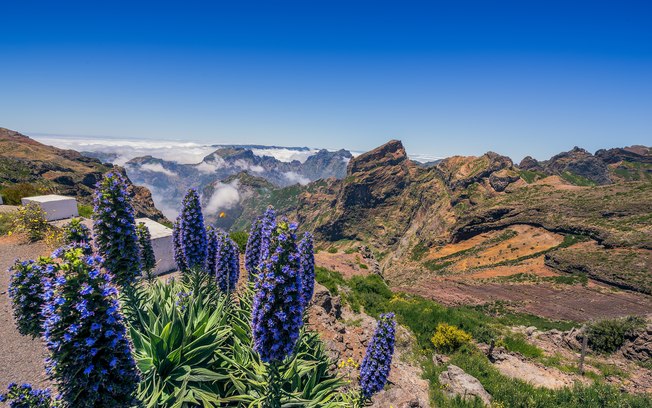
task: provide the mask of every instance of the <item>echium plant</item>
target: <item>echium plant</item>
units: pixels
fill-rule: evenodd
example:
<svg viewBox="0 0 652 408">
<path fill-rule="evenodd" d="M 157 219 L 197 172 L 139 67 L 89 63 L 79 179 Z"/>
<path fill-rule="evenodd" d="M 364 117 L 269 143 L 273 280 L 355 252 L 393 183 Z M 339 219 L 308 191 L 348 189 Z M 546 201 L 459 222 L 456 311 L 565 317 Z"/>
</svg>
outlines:
<svg viewBox="0 0 652 408">
<path fill-rule="evenodd" d="M 269 242 L 271 235 L 272 227 L 275 222 L 276 216 L 274 209 L 270 205 L 263 215 L 257 218 L 252 224 L 245 252 L 245 268 L 248 273 L 248 278 L 250 283 L 255 284 L 255 282 L 260 270 L 260 263 L 265 257 L 269 247 Z"/>
<path fill-rule="evenodd" d="M 142 270 L 149 278 L 156 265 L 156 261 L 151 239 L 151 235 L 149 230 L 145 223 L 141 222 L 136 226 L 136 232 L 138 239 Z"/>
<path fill-rule="evenodd" d="M 178 268 L 181 272 L 187 269 L 187 264 L 185 260 L 185 256 L 183 252 L 183 247 L 182 243 L 180 221 L 181 223 L 181 217 L 178 217 L 176 221 L 173 224 L 173 240 L 174 258 Z"/>
<path fill-rule="evenodd" d="M 286 219 L 272 224 L 269 239 L 269 248 L 265 251 L 268 255 L 261 263 L 260 275 L 256 280 L 252 312 L 252 331 L 254 343 L 254 349 L 259 355 L 262 361 L 268 363 L 268 389 L 267 394 L 270 408 L 280 407 L 280 388 L 279 367 L 283 360 L 293 353 L 303 322 L 302 317 L 303 309 L 301 299 L 301 283 L 299 271 L 299 262 L 296 243 L 296 225 L 289 223 Z"/>
<path fill-rule="evenodd" d="M 6 393 L 0 395 L 0 402 L 6 403 L 11 408 L 55 408 L 60 406 L 57 401 L 53 399 L 50 389 L 34 389 L 31 384 L 26 383 L 19 386 L 17 383 L 10 383 Z"/>
<path fill-rule="evenodd" d="M 9 270 L 11 274 L 8 293 L 12 301 L 13 313 L 17 323 L 19 333 L 23 335 L 29 335 L 33 337 L 37 337 L 41 335 L 43 320 L 41 312 L 43 304 L 43 297 L 46 281 L 54 278 L 54 269 L 50 258 L 41 257 L 36 261 L 33 260 L 25 261 L 16 260 Z"/>
<path fill-rule="evenodd" d="M 310 233 L 306 232 L 303 237 L 298 246 L 300 270 L 302 285 L 301 297 L 303 306 L 305 310 L 312 298 L 314 290 L 315 272 L 313 238 Z"/>
<path fill-rule="evenodd" d="M 376 393 L 382 390 L 386 383 L 390 372 L 392 359 L 394 351 L 395 337 L 395 322 L 393 313 L 380 314 L 375 332 L 367 348 L 366 353 L 360 368 L 360 383 L 362 400 L 368 400 Z"/>
<path fill-rule="evenodd" d="M 205 267 L 205 271 L 210 275 L 215 276 L 216 273 L 217 255 L 219 244 L 219 235 L 217 230 L 211 226 L 206 227 L 207 233 L 207 254 Z"/>
<path fill-rule="evenodd" d="M 125 181 L 119 173 L 109 172 L 97 185 L 94 200 L 95 205 L 94 212 L 94 224 L 95 242 L 99 253 L 102 257 L 104 266 L 113 276 L 114 283 L 120 287 L 131 286 L 140 275 L 140 257 L 134 217 L 134 211 L 130 203 Z"/>
<path fill-rule="evenodd" d="M 64 226 L 63 236 L 63 240 L 65 244 L 91 244 L 92 239 L 90 229 L 84 224 L 80 218 L 75 217 L 71 219 L 71 221 Z"/>
<path fill-rule="evenodd" d="M 139 378 L 135 363 L 131 353 L 131 343 L 127 336 L 117 297 L 117 290 L 111 281 L 112 275 L 101 268 L 102 260 L 99 256 L 84 256 L 82 248 L 66 247 L 55 252 L 54 256 L 61 259 L 60 272 L 46 287 L 44 312 L 44 338 L 51 357 L 46 360 L 49 377 L 57 383 L 57 387 L 65 406 L 83 408 L 130 407 L 137 403 L 134 396 Z"/>
<path fill-rule="evenodd" d="M 216 263 L 215 276 L 217 284 L 221 291 L 228 293 L 232 292 L 235 290 L 239 276 L 239 251 L 236 244 L 223 232 L 219 231 L 217 234 L 217 244 Z"/>
<path fill-rule="evenodd" d="M 186 265 L 190 269 L 199 267 L 204 268 L 207 252 L 207 238 L 199 195 L 195 189 L 189 189 L 182 202 L 182 208 L 180 216 L 180 233 L 179 237 Z"/>
</svg>

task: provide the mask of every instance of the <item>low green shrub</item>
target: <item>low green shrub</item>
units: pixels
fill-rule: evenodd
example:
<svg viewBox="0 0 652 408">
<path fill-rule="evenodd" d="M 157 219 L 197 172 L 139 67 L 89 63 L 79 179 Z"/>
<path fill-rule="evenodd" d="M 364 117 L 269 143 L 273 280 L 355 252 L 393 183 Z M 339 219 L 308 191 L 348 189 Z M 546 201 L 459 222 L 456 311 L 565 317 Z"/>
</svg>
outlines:
<svg viewBox="0 0 652 408">
<path fill-rule="evenodd" d="M 44 194 L 48 191 L 43 188 L 33 184 L 27 183 L 19 183 L 10 185 L 3 188 L 0 192 L 3 198 L 3 203 L 9 205 L 21 205 L 21 199 L 27 197 L 40 195 Z"/>
<path fill-rule="evenodd" d="M 230 238 L 236 243 L 240 252 L 244 254 L 245 253 L 247 241 L 249 236 L 248 232 L 244 231 L 240 230 L 242 231 L 233 231 L 229 233 Z"/>
<path fill-rule="evenodd" d="M 519 353 L 525 357 L 530 358 L 538 358 L 543 356 L 543 351 L 536 346 L 528 342 L 523 334 L 510 334 L 501 339 L 500 343 L 509 351 Z"/>
<path fill-rule="evenodd" d="M 320 284 L 326 287 L 333 295 L 337 295 L 339 292 L 339 286 L 345 285 L 345 281 L 340 273 L 329 270 L 323 267 L 315 266 L 315 280 Z"/>
<path fill-rule="evenodd" d="M 642 327 L 645 322 L 643 318 L 631 316 L 626 318 L 604 320 L 591 324 L 587 329 L 588 343 L 592 350 L 601 353 L 612 353 L 618 350 L 624 343 L 628 337 L 633 335 L 635 331 Z"/>
</svg>

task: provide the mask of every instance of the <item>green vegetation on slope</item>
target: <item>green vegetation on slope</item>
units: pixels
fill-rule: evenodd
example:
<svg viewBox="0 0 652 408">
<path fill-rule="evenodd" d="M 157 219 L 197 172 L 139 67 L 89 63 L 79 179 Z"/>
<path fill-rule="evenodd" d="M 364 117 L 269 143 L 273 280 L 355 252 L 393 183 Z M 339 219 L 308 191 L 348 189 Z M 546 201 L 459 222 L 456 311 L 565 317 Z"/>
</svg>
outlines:
<svg viewBox="0 0 652 408">
<path fill-rule="evenodd" d="M 547 361 L 539 348 L 528 343 L 524 337 L 507 331 L 507 327 L 517 325 L 534 326 L 541 330 L 559 329 L 568 331 L 574 323 L 552 321 L 536 316 L 511 312 L 501 303 L 479 307 L 445 307 L 433 301 L 417 296 L 393 292 L 378 275 L 357 276 L 347 280 L 339 273 L 318 267 L 316 280 L 333 292 L 342 294 L 345 302 L 354 310 L 363 310 L 373 316 L 389 311 L 395 312 L 399 323 L 410 329 L 417 339 L 418 350 L 415 350 L 422 363 L 425 378 L 430 382 L 431 399 L 438 407 L 482 407 L 482 403 L 447 399 L 443 394 L 438 378 L 439 374 L 446 369 L 446 365 L 435 365 L 432 358 L 435 348 L 431 340 L 439 324 L 444 323 L 459 328 L 472 335 L 476 341 L 488 342 L 494 339 L 509 350 L 540 361 Z M 451 354 L 450 364 L 456 365 L 479 380 L 493 397 L 496 406 L 509 407 L 638 407 L 652 407 L 649 397 L 621 393 L 617 388 L 604 384 L 601 377 L 596 377 L 594 385 L 553 390 L 535 387 L 525 382 L 503 376 L 478 349 L 471 345 L 464 345 Z"/>
</svg>

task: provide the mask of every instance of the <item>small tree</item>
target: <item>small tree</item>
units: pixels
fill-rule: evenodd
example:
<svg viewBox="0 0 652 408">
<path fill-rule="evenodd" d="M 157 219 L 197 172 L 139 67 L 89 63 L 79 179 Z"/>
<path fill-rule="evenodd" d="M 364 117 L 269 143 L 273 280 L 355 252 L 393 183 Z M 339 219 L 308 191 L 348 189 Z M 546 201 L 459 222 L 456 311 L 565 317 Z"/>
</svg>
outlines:
<svg viewBox="0 0 652 408">
<path fill-rule="evenodd" d="M 110 172 L 98 183 L 95 193 L 94 224 L 95 240 L 98 251 L 103 260 L 103 266 L 113 275 L 115 284 L 120 287 L 131 286 L 140 275 L 140 255 L 134 217 L 134 211 L 130 203 L 125 181 L 119 173 Z"/>
<path fill-rule="evenodd" d="M 52 280 L 44 295 L 47 304 L 43 309 L 45 314 L 44 335 L 47 347 L 51 354 L 48 360 L 49 377 L 56 382 L 58 390 L 66 406 L 84 408 L 130 407 L 137 403 L 134 396 L 139 378 L 117 298 L 117 290 L 112 284 L 110 275 L 101 268 L 102 260 L 99 256 L 85 256 L 81 248 L 69 247 L 57 251 L 56 256 L 63 261 L 59 266 L 61 274 Z"/>
<path fill-rule="evenodd" d="M 142 221 L 136 226 L 136 233 L 138 237 L 139 249 L 140 250 L 141 266 L 144 273 L 150 278 L 153 271 L 156 265 L 156 261 L 152 245 L 151 236 L 149 229 Z"/>
<path fill-rule="evenodd" d="M 12 301 L 13 312 L 19 331 L 22 335 L 29 335 L 34 338 L 40 336 L 42 331 L 43 319 L 41 312 L 46 283 L 54 277 L 54 269 L 50 258 L 41 257 L 36 261 L 33 260 L 25 261 L 16 260 L 14 264 L 10 269 L 11 276 L 8 290 L 9 296 Z"/>
</svg>

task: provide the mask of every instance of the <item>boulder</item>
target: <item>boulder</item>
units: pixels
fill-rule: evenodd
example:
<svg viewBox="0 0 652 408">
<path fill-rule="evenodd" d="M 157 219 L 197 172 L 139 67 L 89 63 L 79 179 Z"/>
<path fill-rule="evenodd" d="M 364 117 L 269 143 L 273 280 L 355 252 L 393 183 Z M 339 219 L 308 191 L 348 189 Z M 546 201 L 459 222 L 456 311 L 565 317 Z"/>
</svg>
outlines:
<svg viewBox="0 0 652 408">
<path fill-rule="evenodd" d="M 486 391 L 480 382 L 474 377 L 466 373 L 460 368 L 452 364 L 447 366 L 447 370 L 441 373 L 439 377 L 440 384 L 442 385 L 444 392 L 450 399 L 459 396 L 465 400 L 471 401 L 478 397 L 486 406 L 490 406 L 492 398 L 490 394 Z"/>
<path fill-rule="evenodd" d="M 627 359 L 639 362 L 647 362 L 652 361 L 652 325 L 648 325 L 644 330 L 638 333 L 630 339 L 622 346 L 621 351 L 622 355 Z"/>
<path fill-rule="evenodd" d="M 316 282 L 312 301 L 313 305 L 321 307 L 327 314 L 331 315 L 337 319 L 341 318 L 341 300 L 339 296 L 332 296 L 327 288 Z"/>
</svg>

